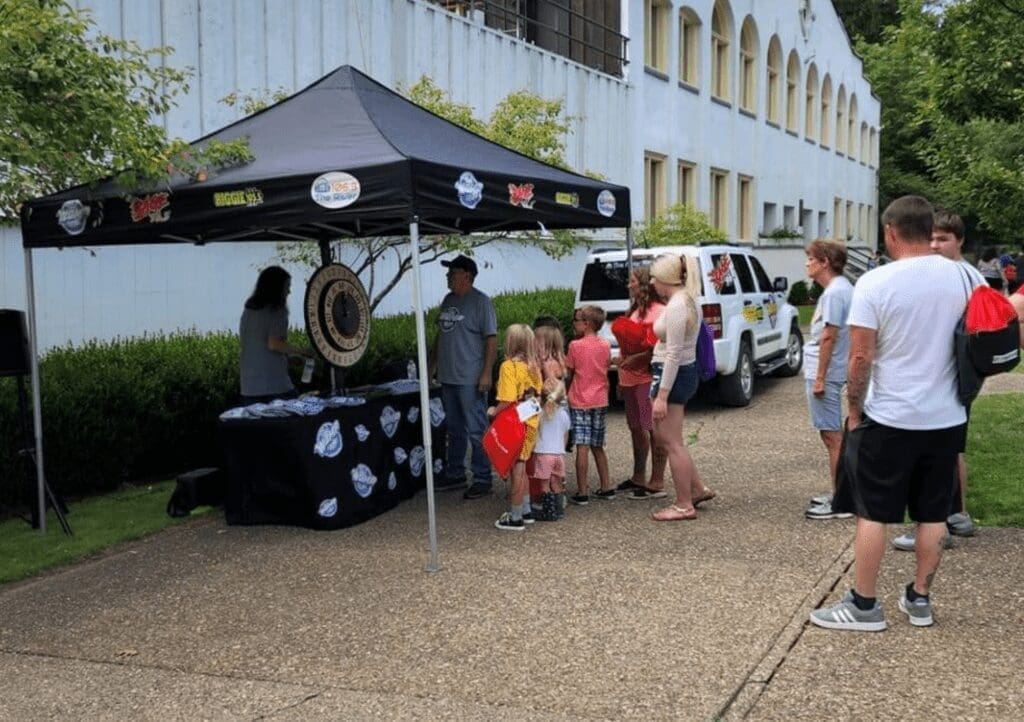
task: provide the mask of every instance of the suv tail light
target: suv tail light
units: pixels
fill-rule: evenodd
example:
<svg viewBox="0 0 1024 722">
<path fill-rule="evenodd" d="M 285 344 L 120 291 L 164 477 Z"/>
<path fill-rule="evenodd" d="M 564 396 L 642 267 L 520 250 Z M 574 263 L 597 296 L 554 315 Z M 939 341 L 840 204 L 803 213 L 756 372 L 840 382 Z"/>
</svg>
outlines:
<svg viewBox="0 0 1024 722">
<path fill-rule="evenodd" d="M 704 304 L 702 307 L 703 320 L 711 329 L 715 339 L 721 339 L 723 332 L 721 304 Z"/>
</svg>

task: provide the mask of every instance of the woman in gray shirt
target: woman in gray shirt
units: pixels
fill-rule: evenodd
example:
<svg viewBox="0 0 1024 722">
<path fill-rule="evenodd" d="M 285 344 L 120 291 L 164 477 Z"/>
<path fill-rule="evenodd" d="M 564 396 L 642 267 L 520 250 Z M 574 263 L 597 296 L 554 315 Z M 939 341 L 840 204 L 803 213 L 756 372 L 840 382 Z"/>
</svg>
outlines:
<svg viewBox="0 0 1024 722">
<path fill-rule="evenodd" d="M 287 299 L 291 284 L 290 274 L 279 266 L 270 266 L 260 273 L 254 291 L 246 302 L 240 321 L 240 384 L 243 403 L 253 403 L 294 396 L 295 388 L 288 374 L 288 355 L 310 356 L 310 351 L 290 345 L 287 341 L 288 319 Z"/>
</svg>

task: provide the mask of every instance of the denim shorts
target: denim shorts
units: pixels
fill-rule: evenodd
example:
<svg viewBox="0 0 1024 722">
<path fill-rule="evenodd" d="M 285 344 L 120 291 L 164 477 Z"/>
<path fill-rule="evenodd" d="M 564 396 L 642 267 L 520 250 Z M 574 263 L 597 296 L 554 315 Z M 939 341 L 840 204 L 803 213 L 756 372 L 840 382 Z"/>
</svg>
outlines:
<svg viewBox="0 0 1024 722">
<path fill-rule="evenodd" d="M 668 403 L 681 405 L 685 405 L 695 394 L 699 383 L 699 379 L 696 362 L 679 366 L 675 380 L 668 396 Z M 663 363 L 652 363 L 651 399 L 654 399 L 658 394 L 663 371 Z"/>
<path fill-rule="evenodd" d="M 842 431 L 843 427 L 842 423 L 841 394 L 844 383 L 840 382 L 825 381 L 825 394 L 821 397 L 815 396 L 812 392 L 814 381 L 810 379 L 805 379 L 806 392 L 811 423 L 816 430 L 823 431 Z"/>
</svg>

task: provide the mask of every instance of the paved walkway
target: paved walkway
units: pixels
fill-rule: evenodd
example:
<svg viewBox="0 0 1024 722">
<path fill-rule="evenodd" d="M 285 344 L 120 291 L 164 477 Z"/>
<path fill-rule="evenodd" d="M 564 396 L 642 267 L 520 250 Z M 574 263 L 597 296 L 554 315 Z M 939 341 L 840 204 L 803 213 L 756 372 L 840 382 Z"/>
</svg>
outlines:
<svg viewBox="0 0 1024 722">
<path fill-rule="evenodd" d="M 846 719 L 857 718 L 1022 719 L 1024 707 L 1024 530 L 984 530 L 947 553 L 934 594 L 937 624 L 929 629 L 910 628 L 896 608 L 897 589 L 912 575 L 913 555 L 890 552 L 884 561 L 880 589 L 890 628 L 880 635 L 830 632 L 807 626 L 807 612 L 850 585 L 852 522 L 808 522 L 801 517 L 807 498 L 825 487 L 825 453 L 807 423 L 801 379 L 763 381 L 751 407 L 733 410 L 697 405 L 689 412 L 688 430 L 698 435 L 692 451 L 710 486 L 720 493 L 695 522 L 656 524 L 647 515 L 659 502 L 592 502 L 588 508 L 571 508 L 563 524 L 536 524 L 522 535 L 497 531 L 490 525 L 503 508 L 498 496 L 468 503 L 452 492 L 438 497 L 442 572 L 426 575 L 427 547 L 424 494 L 357 528 L 329 533 L 277 527 L 230 527 L 210 518 L 166 531 L 96 560 L 0 589 L 0 719 L 341 719 L 392 718 L 523 719 Z M 620 412 L 611 419 L 610 458 L 615 480 L 626 476 L 630 463 L 624 420 Z"/>
</svg>

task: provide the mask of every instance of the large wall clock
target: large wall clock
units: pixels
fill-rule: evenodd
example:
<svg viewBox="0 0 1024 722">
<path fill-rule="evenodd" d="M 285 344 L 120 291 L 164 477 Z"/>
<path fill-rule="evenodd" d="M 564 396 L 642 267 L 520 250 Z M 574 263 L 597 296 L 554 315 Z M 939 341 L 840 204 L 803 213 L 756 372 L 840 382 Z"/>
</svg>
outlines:
<svg viewBox="0 0 1024 722">
<path fill-rule="evenodd" d="M 339 367 L 350 367 L 361 358 L 367 347 L 370 327 L 370 305 L 366 292 L 357 275 L 349 267 L 339 264 L 330 264 L 319 268 L 307 284 L 305 300 L 305 316 L 307 331 L 314 346 L 327 362 Z"/>
</svg>

